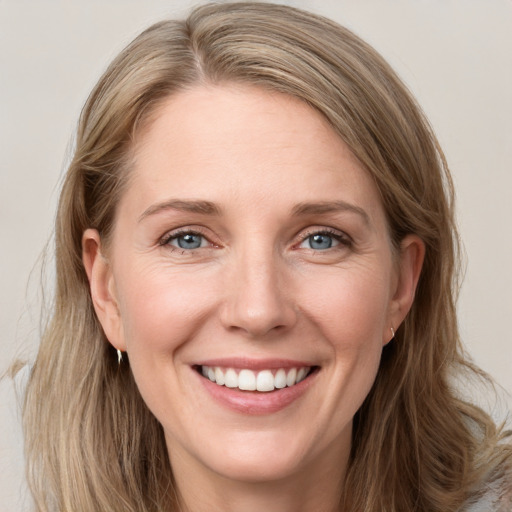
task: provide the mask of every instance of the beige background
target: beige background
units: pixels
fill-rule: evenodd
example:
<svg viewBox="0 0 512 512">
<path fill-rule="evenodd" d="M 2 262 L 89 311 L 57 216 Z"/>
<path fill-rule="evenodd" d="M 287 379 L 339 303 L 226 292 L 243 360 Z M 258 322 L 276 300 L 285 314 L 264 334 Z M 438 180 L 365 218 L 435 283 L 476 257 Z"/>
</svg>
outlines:
<svg viewBox="0 0 512 512">
<path fill-rule="evenodd" d="M 458 190 L 458 216 L 467 255 L 467 270 L 459 307 L 461 330 L 465 344 L 477 363 L 490 372 L 505 389 L 512 392 L 512 226 L 512 0 L 295 0 L 287 3 L 324 14 L 346 25 L 374 45 L 391 62 L 422 104 L 447 154 Z M 110 59 L 144 27 L 160 18 L 182 16 L 194 2 L 183 0 L 73 0 L 0 0 L 0 373 L 6 369 L 15 355 L 31 358 L 37 345 L 39 303 L 37 259 L 51 231 L 60 180 L 66 161 L 66 156 L 81 104 Z M 22 483 L 22 449 L 12 384 L 3 380 L 0 386 L 0 512 L 28 510 Z"/>
</svg>

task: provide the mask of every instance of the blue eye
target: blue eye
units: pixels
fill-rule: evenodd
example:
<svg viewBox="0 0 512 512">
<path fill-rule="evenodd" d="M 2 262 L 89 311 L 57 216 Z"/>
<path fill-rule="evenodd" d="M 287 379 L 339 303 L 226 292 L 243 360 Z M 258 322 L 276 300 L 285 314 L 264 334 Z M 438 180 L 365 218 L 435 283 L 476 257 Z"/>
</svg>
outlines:
<svg viewBox="0 0 512 512">
<path fill-rule="evenodd" d="M 310 248 L 318 250 L 323 250 L 331 248 L 336 241 L 330 235 L 324 234 L 316 234 L 309 237 L 308 238 Z"/>
<path fill-rule="evenodd" d="M 197 249 L 203 247 L 207 244 L 206 240 L 201 234 L 190 232 L 185 233 L 176 234 L 169 238 L 167 242 L 170 245 L 181 249 L 190 250 Z"/>
<path fill-rule="evenodd" d="M 320 251 L 326 250 L 339 245 L 340 244 L 339 235 L 333 234 L 326 232 L 319 232 L 308 236 L 304 239 L 300 245 L 301 248 L 305 248 Z"/>
</svg>

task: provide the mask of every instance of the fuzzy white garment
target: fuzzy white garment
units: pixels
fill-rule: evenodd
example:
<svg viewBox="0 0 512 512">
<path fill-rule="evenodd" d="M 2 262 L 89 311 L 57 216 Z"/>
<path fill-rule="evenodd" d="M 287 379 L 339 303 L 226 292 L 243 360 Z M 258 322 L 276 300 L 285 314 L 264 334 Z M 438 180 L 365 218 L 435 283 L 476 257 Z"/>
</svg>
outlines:
<svg viewBox="0 0 512 512">
<path fill-rule="evenodd" d="M 503 479 L 490 485 L 488 491 L 477 501 L 469 504 L 462 508 L 459 512 L 512 512 L 512 475 L 505 479 Z"/>
<path fill-rule="evenodd" d="M 496 503 L 497 498 L 494 494 L 488 493 L 476 503 L 462 509 L 461 512 L 502 512 L 502 508 L 500 508 L 500 505 Z"/>
</svg>

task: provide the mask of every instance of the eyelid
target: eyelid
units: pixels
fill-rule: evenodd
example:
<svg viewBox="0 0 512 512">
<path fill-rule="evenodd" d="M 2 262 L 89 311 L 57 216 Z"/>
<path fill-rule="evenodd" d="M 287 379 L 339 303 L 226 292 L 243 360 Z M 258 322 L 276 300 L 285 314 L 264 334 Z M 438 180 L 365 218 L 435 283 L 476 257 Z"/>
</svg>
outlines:
<svg viewBox="0 0 512 512">
<path fill-rule="evenodd" d="M 314 235 L 321 234 L 327 235 L 331 236 L 337 240 L 341 243 L 346 245 L 354 243 L 353 242 L 352 238 L 346 233 L 340 230 L 334 228 L 328 227 L 323 227 L 320 226 L 316 227 L 308 228 L 299 235 L 299 244 L 306 240 L 308 238 Z"/>
<path fill-rule="evenodd" d="M 204 238 L 212 247 L 217 245 L 212 241 L 210 237 L 206 235 L 203 229 L 199 226 L 185 226 L 178 228 L 174 229 L 167 232 L 162 236 L 158 240 L 158 246 L 167 246 L 172 247 L 169 242 L 183 235 L 190 234 L 200 236 Z M 190 251 L 195 250 L 191 249 Z"/>
</svg>

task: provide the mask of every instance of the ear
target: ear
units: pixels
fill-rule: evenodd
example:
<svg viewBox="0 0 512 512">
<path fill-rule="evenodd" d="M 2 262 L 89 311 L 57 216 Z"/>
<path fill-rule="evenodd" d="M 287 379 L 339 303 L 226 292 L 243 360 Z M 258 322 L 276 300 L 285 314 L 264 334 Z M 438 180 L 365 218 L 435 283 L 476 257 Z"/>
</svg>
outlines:
<svg viewBox="0 0 512 512">
<path fill-rule="evenodd" d="M 425 246 L 423 241 L 416 235 L 408 235 L 401 241 L 399 259 L 397 266 L 397 274 L 396 287 L 390 304 L 389 319 L 389 325 L 387 331 L 384 335 L 384 343 L 388 343 L 393 336 L 391 328 L 396 331 L 405 318 L 413 303 L 417 286 L 423 263 L 425 252 Z"/>
<path fill-rule="evenodd" d="M 120 312 L 116 296 L 115 283 L 111 265 L 108 260 L 101 252 L 101 239 L 97 230 L 93 229 L 87 229 L 84 233 L 82 239 L 82 259 L 89 282 L 91 296 L 96 314 L 110 343 L 117 349 L 122 351 L 126 351 L 122 327 Z"/>
</svg>

